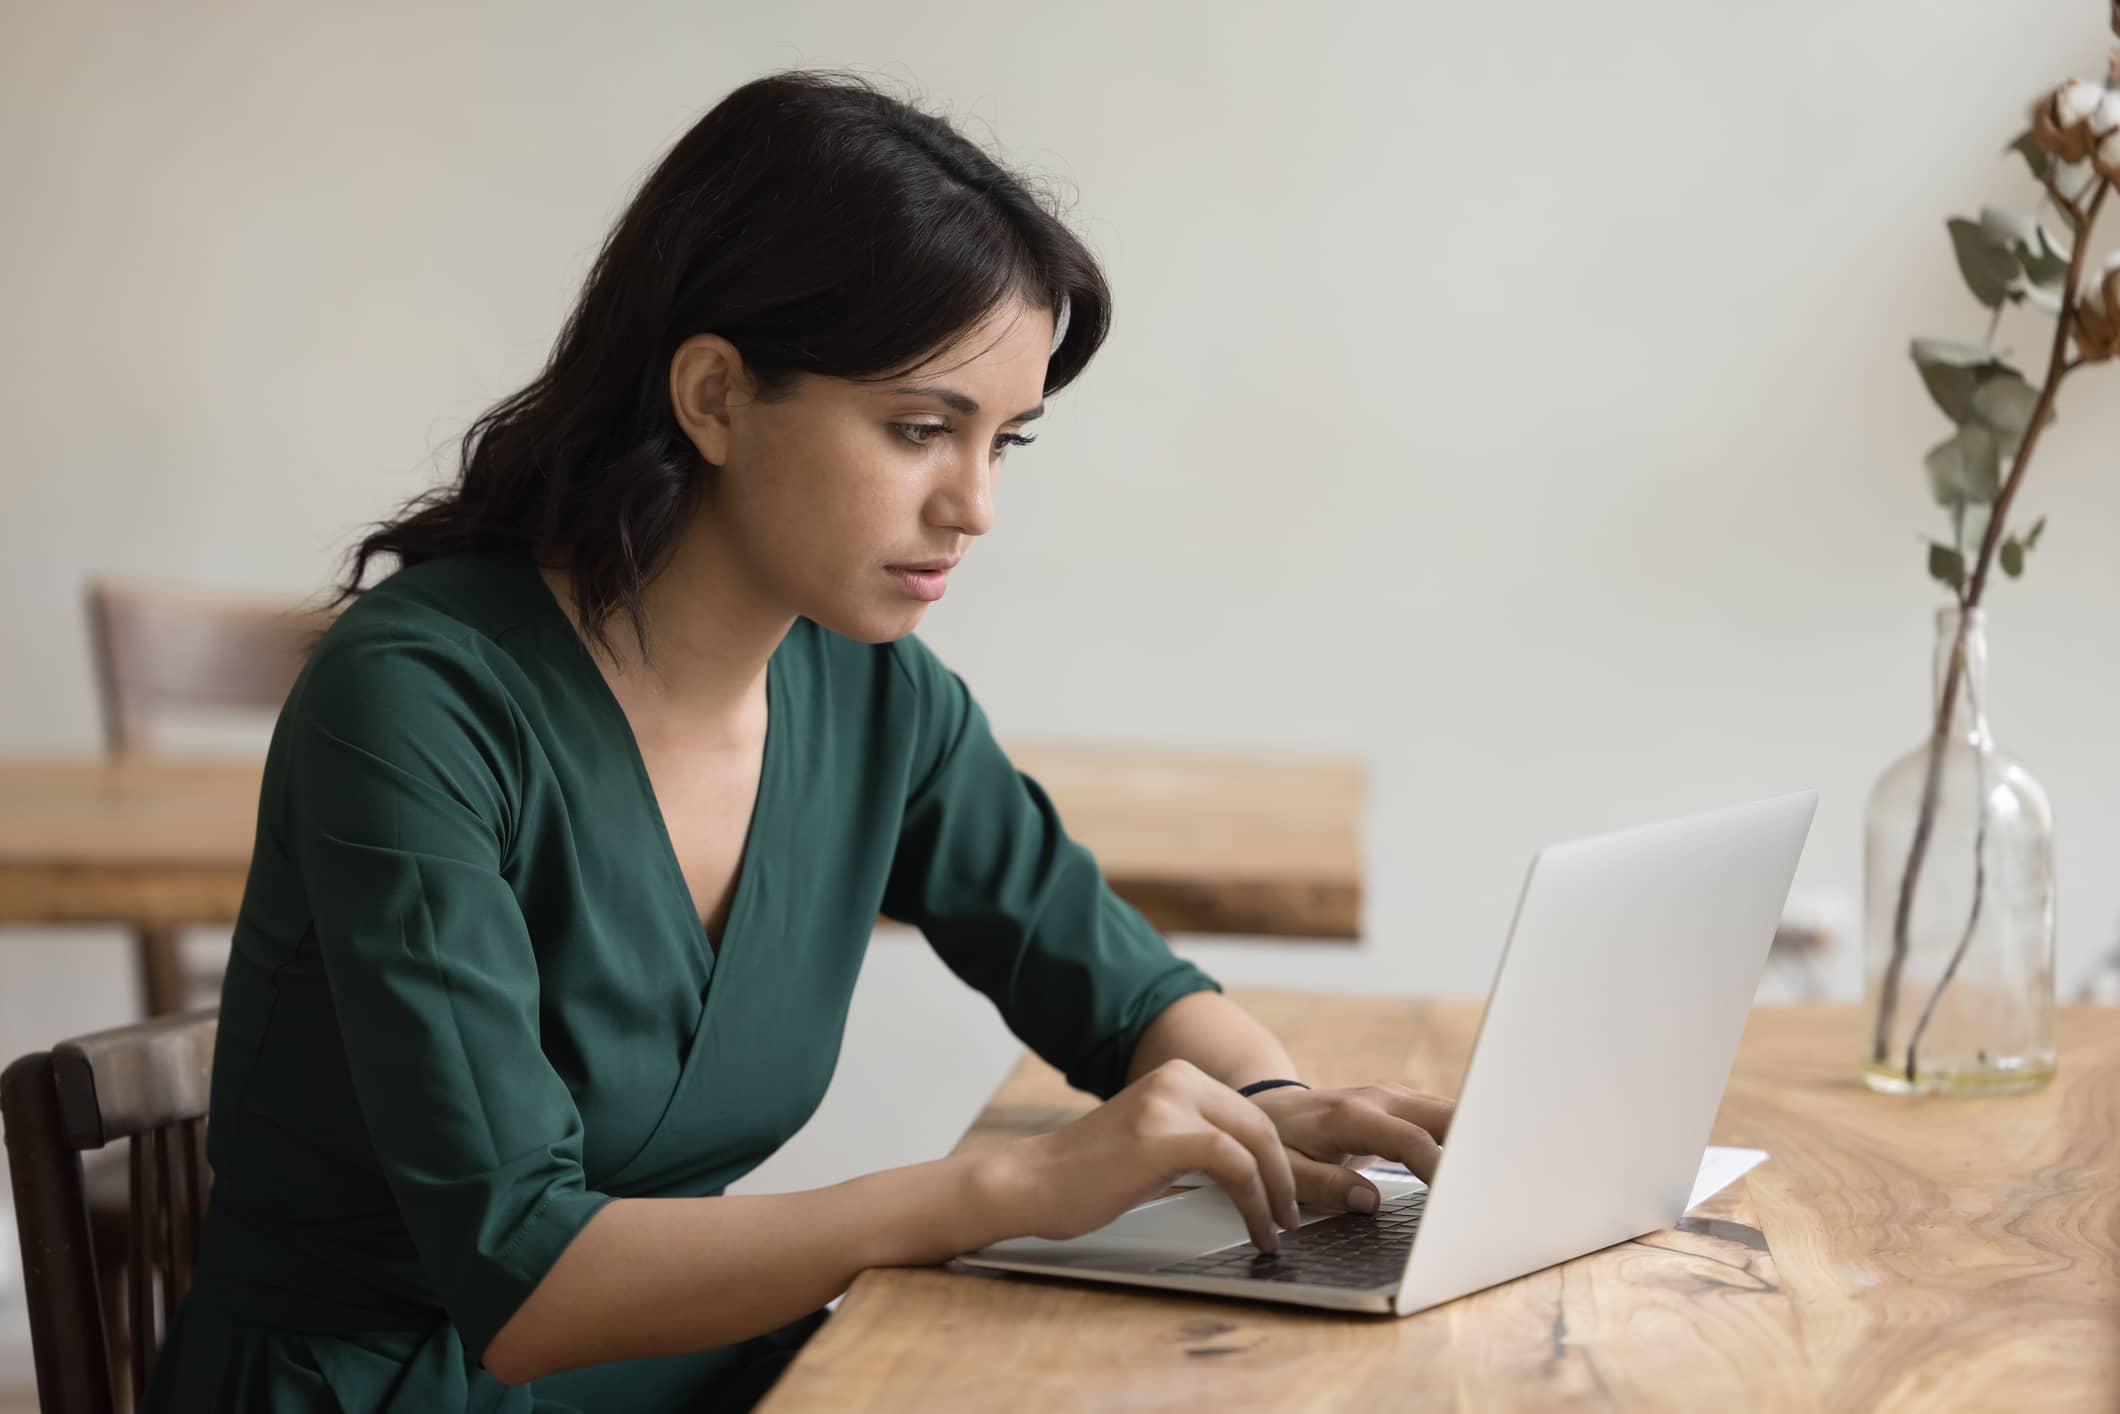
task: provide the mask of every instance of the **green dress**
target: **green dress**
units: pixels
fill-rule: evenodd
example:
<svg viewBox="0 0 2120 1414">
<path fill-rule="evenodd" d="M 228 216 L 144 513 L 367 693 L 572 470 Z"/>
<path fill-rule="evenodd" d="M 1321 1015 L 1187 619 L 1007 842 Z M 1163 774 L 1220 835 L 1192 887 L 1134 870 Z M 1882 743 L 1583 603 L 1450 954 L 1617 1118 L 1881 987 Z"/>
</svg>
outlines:
<svg viewBox="0 0 2120 1414">
<path fill-rule="evenodd" d="M 590 1217 L 614 1196 L 713 1196 L 756 1167 L 809 1119 L 834 1072 L 853 989 L 878 911 L 920 928 L 951 971 L 992 1000 L 1013 1033 L 1082 1090 L 1114 1096 L 1147 1023 L 1181 994 L 1218 988 L 1107 887 L 1091 854 L 1066 835 L 1044 790 L 1009 764 L 964 683 L 915 637 L 869 646 L 800 618 L 770 660 L 763 772 L 724 939 L 704 935 L 626 719 L 589 654 L 526 555 L 500 551 L 445 557 L 398 571 L 350 606 L 324 637 L 280 713 L 263 779 L 254 855 L 222 994 L 209 1133 L 215 1178 L 193 1292 L 180 1309 L 151 1383 L 148 1411 L 622 1414 L 746 1408 L 824 1313 L 736 1346 L 572 1370 L 511 1389 L 484 1371 L 480 1354 Z"/>
</svg>

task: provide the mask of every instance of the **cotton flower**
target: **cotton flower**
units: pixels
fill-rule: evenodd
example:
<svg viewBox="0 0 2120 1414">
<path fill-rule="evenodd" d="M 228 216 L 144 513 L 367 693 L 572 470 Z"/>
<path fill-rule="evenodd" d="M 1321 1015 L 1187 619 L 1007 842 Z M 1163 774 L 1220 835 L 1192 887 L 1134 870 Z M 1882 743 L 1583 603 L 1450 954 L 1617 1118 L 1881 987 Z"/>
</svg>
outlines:
<svg viewBox="0 0 2120 1414">
<path fill-rule="evenodd" d="M 2093 152 L 2092 161 L 2094 168 L 2100 176 L 2120 184 L 2120 127 L 2112 132 L 2106 135 Z"/>
<path fill-rule="evenodd" d="M 2112 133 L 2120 132 L 2120 93 L 2112 93 L 2099 84 L 2071 78 L 2035 104 L 2032 115 L 2034 139 L 2041 149 L 2067 163 L 2082 163 Z"/>
<path fill-rule="evenodd" d="M 2072 79 L 2065 83 L 2062 89 L 2056 96 L 2056 111 L 2058 119 L 2065 125 L 2079 122 L 2090 116 L 2101 96 L 2089 82 Z"/>
<path fill-rule="evenodd" d="M 2075 341 L 2085 361 L 2097 361 L 2109 358 L 2120 352 L 2120 251 L 2115 251 L 2081 291 L 2075 309 Z"/>
</svg>

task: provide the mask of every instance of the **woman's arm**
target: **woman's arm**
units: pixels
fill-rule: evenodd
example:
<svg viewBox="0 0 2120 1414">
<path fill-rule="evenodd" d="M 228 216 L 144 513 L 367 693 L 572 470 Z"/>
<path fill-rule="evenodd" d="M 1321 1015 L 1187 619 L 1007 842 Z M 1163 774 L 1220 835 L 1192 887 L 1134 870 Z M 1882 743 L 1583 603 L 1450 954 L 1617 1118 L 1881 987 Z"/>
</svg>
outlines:
<svg viewBox="0 0 2120 1414">
<path fill-rule="evenodd" d="M 1195 992 L 1180 997 L 1160 1013 L 1140 1037 L 1128 1068 L 1128 1084 L 1169 1059 L 1181 1058 L 1234 1088 L 1267 1078 L 1302 1079 L 1282 1044 L 1241 1006 L 1220 992 Z"/>
<path fill-rule="evenodd" d="M 1026 1231 L 1014 1197 L 1004 1150 L 989 1150 L 866 1175 L 832 1187 L 794 1194 L 614 1201 L 591 1220 L 485 1352 L 486 1367 L 509 1384 L 599 1361 L 672 1353 L 740 1341 L 798 1319 L 840 1293 L 864 1267 L 933 1264 Z M 1218 992 L 1193 992 L 1166 1006 L 1144 1032 L 1128 1066 L 1128 1085 L 1168 1059 L 1182 1058 L 1234 1088 L 1264 1078 L 1300 1078 L 1285 1048 L 1238 1004 Z"/>
<path fill-rule="evenodd" d="M 593 1216 L 486 1348 L 483 1364 L 497 1378 L 510 1385 L 604 1361 L 674 1354 L 730 1344 L 771 1331 L 825 1305 L 867 1267 L 930 1265 L 1021 1233 L 1003 1176 L 987 1150 L 886 1170 L 818 1189 L 784 1194 L 614 1200 Z"/>
<path fill-rule="evenodd" d="M 919 929 L 952 973 L 992 999 L 1012 1033 L 1080 1090 L 1110 1100 L 1128 1085 L 1127 1060 L 1151 1022 L 1181 996 L 1220 989 L 1214 978 L 1175 953 L 1139 910 L 1113 893 L 1092 852 L 1066 832 L 1049 792 L 1011 763 L 966 685 L 914 633 L 885 646 L 904 688 L 888 717 L 894 738 L 909 743 L 904 804 L 881 912 Z"/>
</svg>

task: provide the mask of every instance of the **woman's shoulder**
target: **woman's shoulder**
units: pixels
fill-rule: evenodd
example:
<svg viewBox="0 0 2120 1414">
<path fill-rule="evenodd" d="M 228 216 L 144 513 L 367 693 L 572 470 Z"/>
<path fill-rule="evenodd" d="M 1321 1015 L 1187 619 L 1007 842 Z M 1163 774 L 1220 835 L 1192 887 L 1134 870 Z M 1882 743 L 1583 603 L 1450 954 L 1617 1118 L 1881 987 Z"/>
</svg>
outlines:
<svg viewBox="0 0 2120 1414">
<path fill-rule="evenodd" d="M 500 550 L 453 553 L 398 568 L 360 594 L 335 621 L 318 647 L 340 640 L 356 640 L 388 635 L 439 637 L 463 643 L 477 639 L 498 640 L 557 611 L 527 555 Z"/>
<path fill-rule="evenodd" d="M 523 577 L 545 592 L 533 571 L 485 554 L 451 555 L 401 568 L 360 595 L 334 620 L 315 645 L 289 699 L 287 710 L 316 722 L 350 724 L 384 716 L 397 718 L 400 726 L 444 718 L 509 716 L 510 636 L 533 618 L 534 604 L 523 603 Z"/>
</svg>

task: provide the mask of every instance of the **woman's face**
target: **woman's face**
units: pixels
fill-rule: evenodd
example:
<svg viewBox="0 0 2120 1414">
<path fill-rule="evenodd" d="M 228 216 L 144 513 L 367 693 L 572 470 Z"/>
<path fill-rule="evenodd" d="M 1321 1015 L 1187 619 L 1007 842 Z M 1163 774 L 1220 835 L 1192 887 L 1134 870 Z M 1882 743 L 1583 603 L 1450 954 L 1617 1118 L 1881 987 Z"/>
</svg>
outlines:
<svg viewBox="0 0 2120 1414">
<path fill-rule="evenodd" d="M 740 576 L 741 591 L 769 613 L 800 614 L 860 642 L 884 642 L 910 633 L 949 583 L 947 571 L 992 524 L 994 483 L 1010 447 L 1039 413 L 1054 328 L 1053 312 L 1018 302 L 1003 306 L 917 374 L 875 385 L 804 375 L 790 398 L 756 402 L 735 347 L 716 335 L 695 335 L 672 359 L 672 391 L 680 423 L 706 459 L 721 469 L 710 478 L 701 510 L 707 553 Z"/>
</svg>

